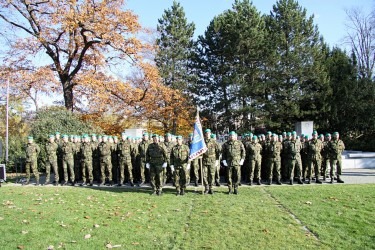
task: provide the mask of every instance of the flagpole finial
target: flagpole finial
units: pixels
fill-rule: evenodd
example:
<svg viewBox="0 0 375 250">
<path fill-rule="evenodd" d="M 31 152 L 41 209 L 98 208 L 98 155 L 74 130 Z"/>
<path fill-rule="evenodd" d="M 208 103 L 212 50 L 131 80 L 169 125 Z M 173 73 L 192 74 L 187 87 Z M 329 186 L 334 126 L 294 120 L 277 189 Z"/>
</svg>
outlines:
<svg viewBox="0 0 375 250">
<path fill-rule="evenodd" d="M 196 106 L 197 110 L 198 113 L 200 110 L 199 106 L 197 104 L 197 108 Z"/>
</svg>

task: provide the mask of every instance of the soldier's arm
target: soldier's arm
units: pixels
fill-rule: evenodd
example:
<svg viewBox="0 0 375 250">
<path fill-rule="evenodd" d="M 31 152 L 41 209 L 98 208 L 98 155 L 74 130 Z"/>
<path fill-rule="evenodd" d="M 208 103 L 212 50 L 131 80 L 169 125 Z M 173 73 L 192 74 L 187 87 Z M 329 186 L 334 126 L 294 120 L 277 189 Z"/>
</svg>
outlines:
<svg viewBox="0 0 375 250">
<path fill-rule="evenodd" d="M 173 153 L 174 149 L 173 147 L 170 153 L 170 158 L 169 156 L 170 160 L 170 165 L 174 165 L 174 161 L 175 163 L 174 158 L 174 154 Z"/>
<path fill-rule="evenodd" d="M 34 144 L 36 145 L 36 152 L 38 156 L 40 152 L 40 148 L 38 144 Z"/>
<path fill-rule="evenodd" d="M 241 159 L 245 159 L 246 155 L 246 150 L 243 143 L 241 141 Z"/>
</svg>

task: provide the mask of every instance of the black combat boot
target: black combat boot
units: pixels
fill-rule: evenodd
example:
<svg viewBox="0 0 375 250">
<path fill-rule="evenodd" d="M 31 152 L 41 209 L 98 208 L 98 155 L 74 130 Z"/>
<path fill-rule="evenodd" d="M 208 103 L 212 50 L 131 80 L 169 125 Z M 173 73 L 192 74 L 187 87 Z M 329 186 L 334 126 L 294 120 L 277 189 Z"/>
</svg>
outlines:
<svg viewBox="0 0 375 250">
<path fill-rule="evenodd" d="M 280 180 L 279 178 L 276 183 L 278 185 L 282 185 L 281 181 Z"/>
<path fill-rule="evenodd" d="M 34 185 L 39 186 L 40 185 L 39 180 L 40 179 L 36 180 L 36 184 Z"/>
<path fill-rule="evenodd" d="M 302 180 L 300 179 L 298 179 L 298 184 L 304 185 L 302 184 L 304 184 Z"/>
<path fill-rule="evenodd" d="M 272 184 L 272 179 L 269 179 L 267 184 L 270 185 Z"/>
<path fill-rule="evenodd" d="M 47 181 L 43 184 L 46 185 L 51 184 L 49 183 L 51 182 Z"/>
<path fill-rule="evenodd" d="M 293 185 L 293 179 L 290 179 L 290 185 Z"/>
<path fill-rule="evenodd" d="M 181 192 L 178 188 L 176 191 L 176 196 L 178 196 L 182 193 L 179 192 Z"/>
<path fill-rule="evenodd" d="M 234 188 L 234 194 L 237 195 L 238 195 L 238 189 L 236 188 Z"/>
<path fill-rule="evenodd" d="M 229 188 L 228 195 L 234 194 L 233 193 L 233 192 L 231 188 Z"/>
<path fill-rule="evenodd" d="M 259 178 L 257 182 L 257 185 L 261 185 L 261 179 Z"/>
<path fill-rule="evenodd" d="M 130 181 L 130 186 L 132 186 L 133 188 L 134 185 L 133 181 Z"/>
<path fill-rule="evenodd" d="M 183 195 L 181 196 L 185 195 L 185 189 L 181 189 L 180 195 Z"/>
<path fill-rule="evenodd" d="M 320 181 L 318 176 L 317 175 L 315 183 L 316 182 L 318 184 L 322 184 L 322 181 Z"/>
<path fill-rule="evenodd" d="M 337 182 L 340 183 L 344 183 L 344 181 L 339 177 L 341 176 L 337 176 Z"/>
<path fill-rule="evenodd" d="M 253 182 L 251 179 L 250 182 L 247 184 L 250 186 L 252 186 Z"/>
<path fill-rule="evenodd" d="M 310 178 L 308 178 L 306 184 L 311 184 L 311 182 Z"/>
<path fill-rule="evenodd" d="M 149 195 L 158 195 L 157 191 L 155 190 Z"/>
</svg>

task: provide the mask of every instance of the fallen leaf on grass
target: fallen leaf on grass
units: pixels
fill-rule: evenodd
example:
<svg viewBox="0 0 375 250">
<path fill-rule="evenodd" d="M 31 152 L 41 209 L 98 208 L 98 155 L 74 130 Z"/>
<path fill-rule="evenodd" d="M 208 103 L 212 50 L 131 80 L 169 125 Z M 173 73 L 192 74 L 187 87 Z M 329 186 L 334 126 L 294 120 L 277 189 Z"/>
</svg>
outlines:
<svg viewBox="0 0 375 250">
<path fill-rule="evenodd" d="M 51 245 L 47 247 L 47 250 L 53 250 L 55 248 L 53 247 L 55 246 Z"/>
<path fill-rule="evenodd" d="M 21 231 L 22 234 L 27 234 L 29 232 L 27 231 Z"/>
<path fill-rule="evenodd" d="M 106 245 L 106 248 L 110 249 L 114 248 L 118 248 L 122 246 L 120 245 L 113 245 L 109 243 Z"/>
<path fill-rule="evenodd" d="M 90 218 L 90 216 L 86 216 L 83 218 L 88 219 Z"/>
<path fill-rule="evenodd" d="M 22 220 L 22 223 L 26 224 L 30 223 L 26 220 Z"/>
<path fill-rule="evenodd" d="M 305 204 L 310 205 L 313 203 L 310 201 L 306 201 Z"/>
<path fill-rule="evenodd" d="M 17 249 L 21 249 L 21 250 L 25 248 L 23 245 L 19 245 L 18 247 L 17 245 Z"/>
<path fill-rule="evenodd" d="M 0 217 L 0 221 L 4 220 L 4 218 L 2 217 Z"/>
<path fill-rule="evenodd" d="M 266 229 L 261 230 L 265 233 L 269 233 L 269 231 L 270 230 Z"/>
<path fill-rule="evenodd" d="M 137 242 L 133 242 L 132 245 L 139 245 L 141 243 Z"/>
<path fill-rule="evenodd" d="M 97 224 L 96 224 L 92 227 L 97 228 L 101 227 Z"/>
<path fill-rule="evenodd" d="M 91 238 L 91 234 L 88 234 L 84 236 L 84 239 L 88 239 Z"/>
</svg>

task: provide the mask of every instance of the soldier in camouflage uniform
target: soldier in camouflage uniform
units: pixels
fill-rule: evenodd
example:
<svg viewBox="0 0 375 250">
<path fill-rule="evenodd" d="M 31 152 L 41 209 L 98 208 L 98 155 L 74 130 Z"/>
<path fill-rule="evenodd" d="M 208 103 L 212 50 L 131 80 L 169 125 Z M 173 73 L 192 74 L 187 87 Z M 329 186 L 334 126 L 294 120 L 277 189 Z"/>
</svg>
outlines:
<svg viewBox="0 0 375 250">
<path fill-rule="evenodd" d="M 58 146 L 57 153 L 57 158 L 58 170 L 59 182 L 63 182 L 64 177 L 63 166 L 62 152 L 61 150 L 62 138 L 60 138 L 60 132 L 55 132 L 55 142 L 56 142 Z"/>
<path fill-rule="evenodd" d="M 265 149 L 267 157 L 266 161 L 267 169 L 267 175 L 268 185 L 271 185 L 272 183 L 273 174 L 275 173 L 276 175 L 277 184 L 281 184 L 280 180 L 281 176 L 280 175 L 281 159 L 280 155 L 282 150 L 282 146 L 281 142 L 278 141 L 278 136 L 274 133 L 271 137 L 271 141 L 265 145 Z"/>
<path fill-rule="evenodd" d="M 149 181 L 150 177 L 149 169 L 147 169 L 145 168 L 146 160 L 146 152 L 149 144 L 148 139 L 149 136 L 147 132 L 143 133 L 142 141 L 139 143 L 137 149 L 138 147 L 137 153 L 139 165 L 139 171 L 138 169 L 139 174 L 138 178 L 139 178 L 141 182 L 140 182 L 139 186 L 141 186 L 146 182 L 144 181 Z"/>
<path fill-rule="evenodd" d="M 329 146 L 330 163 L 331 167 L 330 173 L 331 183 L 333 183 L 335 173 L 334 172 L 336 166 L 337 179 L 337 183 L 344 183 L 344 181 L 339 177 L 342 173 L 342 157 L 341 155 L 345 148 L 344 142 L 340 139 L 339 138 L 339 133 L 334 131 L 333 136 L 333 140 L 330 141 Z"/>
<path fill-rule="evenodd" d="M 108 177 L 109 185 L 113 185 L 112 176 L 112 165 L 111 158 L 112 146 L 108 141 L 108 136 L 104 135 L 102 138 L 102 142 L 98 144 L 98 148 L 100 157 L 100 159 L 101 181 L 99 185 L 103 185 L 105 184 L 106 176 L 106 170 L 108 173 Z"/>
<path fill-rule="evenodd" d="M 302 181 L 305 181 L 306 179 L 307 172 L 309 163 L 308 154 L 308 150 L 309 136 L 307 135 L 305 135 L 301 141 L 302 147 L 300 154 L 301 154 L 302 168 L 302 174 L 301 172 Z"/>
<path fill-rule="evenodd" d="M 303 184 L 301 177 L 302 166 L 301 155 L 300 153 L 302 149 L 302 145 L 299 139 L 298 141 L 296 137 L 297 136 L 295 130 L 291 135 L 290 139 L 287 144 L 283 144 L 287 147 L 283 149 L 285 152 L 285 156 L 287 160 L 286 165 L 287 163 L 288 171 L 288 178 L 291 186 L 293 184 L 295 169 L 296 167 L 296 175 L 299 184 Z"/>
<path fill-rule="evenodd" d="M 169 133 L 168 132 L 165 136 L 164 145 L 167 151 L 167 168 L 163 169 L 164 183 L 165 186 L 165 183 L 172 181 L 172 172 L 170 166 L 170 154 L 172 149 L 175 144 L 172 140 L 172 135 Z"/>
<path fill-rule="evenodd" d="M 176 188 L 176 195 L 183 195 L 185 194 L 186 184 L 186 180 L 187 172 L 190 171 L 190 163 L 188 162 L 189 154 L 190 151 L 188 146 L 182 143 L 182 136 L 178 136 L 176 137 L 177 141 L 177 144 L 172 148 L 170 156 L 170 161 L 172 173 L 174 174 L 174 184 Z"/>
<path fill-rule="evenodd" d="M 214 183 L 215 177 L 216 167 L 219 163 L 220 153 L 220 149 L 215 141 L 211 139 L 211 130 L 206 128 L 205 133 L 205 142 L 207 147 L 207 151 L 204 153 L 202 158 L 203 164 L 203 181 L 205 188 L 205 194 L 210 193 L 208 194 L 212 194 L 214 193 L 213 188 L 212 189 Z"/>
<path fill-rule="evenodd" d="M 146 152 L 146 168 L 150 170 L 151 186 L 153 189 L 153 193 L 150 195 L 162 195 L 163 179 L 163 171 L 167 166 L 167 151 L 165 147 L 162 143 L 159 143 L 158 135 L 154 134 L 152 137 L 154 142 L 149 145 Z"/>
<path fill-rule="evenodd" d="M 64 183 L 61 185 L 67 185 L 68 181 L 68 169 L 69 171 L 71 184 L 74 186 L 75 184 L 74 163 L 74 158 L 75 146 L 73 143 L 69 141 L 69 139 L 68 135 L 63 135 L 63 141 L 61 144 L 62 159 L 63 161 L 62 166 L 63 164 L 64 179 Z"/>
<path fill-rule="evenodd" d="M 75 135 L 74 138 L 75 151 L 74 156 L 74 165 L 75 175 L 76 181 L 78 181 L 82 178 L 81 173 L 82 175 L 81 164 L 81 154 L 80 150 L 81 142 L 81 137 L 77 135 Z"/>
<path fill-rule="evenodd" d="M 327 174 L 328 166 L 330 166 L 329 148 L 329 146 L 331 139 L 331 134 L 329 133 L 327 133 L 323 142 L 323 148 L 321 153 L 322 157 L 322 171 L 323 179 L 325 182 L 328 172 Z"/>
<path fill-rule="evenodd" d="M 220 187 L 220 158 L 219 156 L 219 160 L 216 165 L 216 162 L 215 164 L 215 182 L 216 186 Z M 216 134 L 211 134 L 211 138 L 217 145 L 218 150 L 219 148 L 220 156 L 221 154 L 221 146 L 216 140 Z"/>
<path fill-rule="evenodd" d="M 291 135 L 290 131 L 289 133 L 283 132 L 282 137 L 283 138 L 281 142 L 283 147 L 281 154 L 281 179 L 285 181 L 286 180 L 289 178 L 289 173 L 287 159 L 288 158 L 286 152 L 287 145 L 289 142 Z"/>
<path fill-rule="evenodd" d="M 249 160 L 249 179 L 247 180 L 249 185 L 252 185 L 253 181 L 253 179 L 256 179 L 258 185 L 261 185 L 261 179 L 260 175 L 261 171 L 261 164 L 262 158 L 261 151 L 262 153 L 262 148 L 261 144 L 257 141 L 257 136 L 253 135 L 251 143 L 248 143 L 246 149 L 246 156 Z"/>
<path fill-rule="evenodd" d="M 30 169 L 31 169 L 35 177 L 36 181 L 36 185 L 39 185 L 39 175 L 37 163 L 37 158 L 40 152 L 40 150 L 39 146 L 35 143 L 34 143 L 32 135 L 28 137 L 28 142 L 26 146 L 26 162 L 25 166 L 26 170 L 26 181 L 25 185 L 28 185 L 30 180 Z"/>
<path fill-rule="evenodd" d="M 323 183 L 319 180 L 319 176 L 321 165 L 321 150 L 323 149 L 323 145 L 322 141 L 318 139 L 318 135 L 316 131 L 314 131 L 313 134 L 313 138 L 309 141 L 308 146 L 308 151 L 307 149 L 309 160 L 308 173 L 307 184 L 310 184 L 312 176 L 313 176 L 312 169 L 314 166 L 315 177 L 315 181 L 320 184 Z"/>
<path fill-rule="evenodd" d="M 89 136 L 87 134 L 83 136 L 83 143 L 81 143 L 80 150 L 81 159 L 82 175 L 83 183 L 80 185 L 82 186 L 86 185 L 87 181 L 87 176 L 88 174 L 89 185 L 93 187 L 93 153 L 96 147 L 95 144 L 91 143 L 90 140 Z"/>
<path fill-rule="evenodd" d="M 118 143 L 117 148 L 117 152 L 119 157 L 120 181 L 117 186 L 121 186 L 124 182 L 125 178 L 124 173 L 128 178 L 130 186 L 134 186 L 133 180 L 133 176 L 132 171 L 133 171 L 132 160 L 132 155 L 136 155 L 136 150 L 135 145 L 134 145 L 129 141 L 131 140 L 127 140 L 127 137 L 125 133 L 122 133 L 122 140 Z"/>
<path fill-rule="evenodd" d="M 96 134 L 92 134 L 91 136 L 91 140 L 90 144 L 92 145 L 93 149 L 93 179 L 97 181 L 100 181 L 100 156 L 98 147 L 99 141 L 98 143 L 98 138 Z"/>
<path fill-rule="evenodd" d="M 47 142 L 45 146 L 46 156 L 46 179 L 44 185 L 46 185 L 50 183 L 50 176 L 51 168 L 52 166 L 55 176 L 54 175 L 55 178 L 54 185 L 57 185 L 59 181 L 59 177 L 57 161 L 57 154 L 58 146 L 56 142 L 54 141 L 55 139 L 54 135 L 50 135 L 49 137 L 49 141 Z"/>
<path fill-rule="evenodd" d="M 237 134 L 233 131 L 229 132 L 229 137 L 228 141 L 223 144 L 222 149 L 222 158 L 224 166 L 227 168 L 227 172 L 228 186 L 229 190 L 228 194 L 232 194 L 234 188 L 234 194 L 238 194 L 238 188 L 241 178 L 241 166 L 243 165 L 246 155 L 245 147 L 241 141 L 237 140 Z"/>
</svg>

